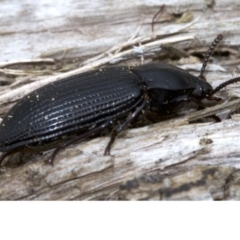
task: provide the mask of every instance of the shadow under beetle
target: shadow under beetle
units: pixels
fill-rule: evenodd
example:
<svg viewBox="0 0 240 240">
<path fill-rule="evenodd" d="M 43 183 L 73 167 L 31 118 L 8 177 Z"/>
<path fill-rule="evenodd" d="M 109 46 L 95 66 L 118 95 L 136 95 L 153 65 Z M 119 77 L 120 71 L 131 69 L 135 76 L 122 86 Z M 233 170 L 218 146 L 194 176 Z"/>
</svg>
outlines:
<svg viewBox="0 0 240 240">
<path fill-rule="evenodd" d="M 0 125 L 0 151 L 5 152 L 0 159 L 0 164 L 7 155 L 20 151 L 44 151 L 50 149 L 55 148 L 48 162 L 53 164 L 54 157 L 60 150 L 74 143 L 85 140 L 90 137 L 100 133 L 109 128 L 112 129 L 111 137 L 104 154 L 109 156 L 111 147 L 117 135 L 131 122 L 135 120 L 141 114 L 143 110 L 153 112 L 160 115 L 176 113 L 184 103 L 191 101 L 195 102 L 200 106 L 202 105 L 201 100 L 205 99 L 214 100 L 219 100 L 221 99 L 213 96 L 219 90 L 232 83 L 239 81 L 238 77 L 225 82 L 214 89 L 205 79 L 203 75 L 210 56 L 216 45 L 222 40 L 223 36 L 219 34 L 209 48 L 204 60 L 200 75 L 197 77 L 190 74 L 186 71 L 172 65 L 161 63 L 152 63 L 134 67 L 113 67 L 98 69 L 72 76 L 46 85 L 32 92 L 20 100 L 7 114 Z"/>
</svg>

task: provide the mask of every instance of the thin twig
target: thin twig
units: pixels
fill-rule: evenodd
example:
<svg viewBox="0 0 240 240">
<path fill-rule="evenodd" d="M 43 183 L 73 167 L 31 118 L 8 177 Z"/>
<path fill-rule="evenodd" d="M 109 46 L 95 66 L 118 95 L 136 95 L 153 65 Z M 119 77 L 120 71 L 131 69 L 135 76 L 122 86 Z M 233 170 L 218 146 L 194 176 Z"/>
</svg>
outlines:
<svg viewBox="0 0 240 240">
<path fill-rule="evenodd" d="M 124 51 L 112 56 L 106 56 L 103 58 L 99 60 L 74 70 L 54 76 L 49 77 L 45 79 L 35 82 L 29 84 L 10 91 L 0 96 L 0 104 L 7 103 L 5 102 L 18 100 L 26 94 L 42 86 L 54 81 L 71 76 L 77 74 L 94 69 L 95 68 L 99 67 L 112 61 L 115 59 L 122 58 L 126 57 L 130 55 L 134 55 L 135 53 L 133 48 L 132 47 L 131 49 Z M 143 44 L 142 47 L 143 51 L 148 51 L 155 46 L 160 46 L 164 44 L 169 44 L 184 41 L 188 41 L 194 39 L 194 35 L 190 34 L 183 34 L 179 36 L 173 36 L 158 40 L 150 42 L 146 44 Z"/>
<path fill-rule="evenodd" d="M 54 59 L 50 58 L 39 58 L 37 59 L 30 59 L 20 60 L 16 60 L 8 62 L 0 63 L 0 68 L 3 68 L 8 67 L 14 65 L 21 64 L 42 63 L 51 63 L 51 64 L 55 63 Z"/>
</svg>

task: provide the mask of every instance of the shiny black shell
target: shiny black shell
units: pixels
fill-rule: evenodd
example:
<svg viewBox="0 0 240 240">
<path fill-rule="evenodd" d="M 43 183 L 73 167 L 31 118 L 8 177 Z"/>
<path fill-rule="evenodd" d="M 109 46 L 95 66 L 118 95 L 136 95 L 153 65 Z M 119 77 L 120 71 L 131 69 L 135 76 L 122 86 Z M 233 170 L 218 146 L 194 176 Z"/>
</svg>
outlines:
<svg viewBox="0 0 240 240">
<path fill-rule="evenodd" d="M 194 79 L 193 81 L 194 76 L 189 74 L 188 72 L 182 69 L 175 66 L 164 63 L 150 63 L 152 64 L 147 64 L 138 66 L 134 68 L 133 67 L 133 72 L 141 77 L 145 83 L 147 87 L 147 90 L 156 89 L 168 90 L 173 91 L 194 89 Z"/>
<path fill-rule="evenodd" d="M 94 70 L 69 77 L 44 86 L 32 92 L 20 100 L 7 114 L 0 125 L 0 152 L 13 152 L 22 149 L 31 149 L 36 148 L 37 151 L 51 149 L 54 144 L 72 137 L 77 134 L 87 133 L 91 130 L 98 127 L 106 122 L 111 122 L 112 127 L 116 126 L 116 122 L 124 123 L 131 112 L 135 112 L 140 106 L 147 105 L 147 109 L 158 114 L 173 114 L 181 109 L 181 105 L 193 99 L 200 100 L 204 98 L 208 92 L 211 92 L 212 88 L 210 84 L 190 74 L 186 71 L 171 65 L 162 63 L 152 63 L 134 67 L 113 67 Z M 134 121 L 133 117 L 129 122 Z"/>
<path fill-rule="evenodd" d="M 142 90 L 142 80 L 127 67 L 115 67 L 90 71 L 57 81 L 37 89 L 21 99 L 7 114 L 0 125 L 0 151 L 7 152 L 16 149 L 33 145 L 41 145 L 47 142 L 55 141 L 64 136 L 70 135 L 77 132 L 83 132 L 107 120 L 115 120 L 127 114 L 140 102 L 143 97 Z"/>
</svg>

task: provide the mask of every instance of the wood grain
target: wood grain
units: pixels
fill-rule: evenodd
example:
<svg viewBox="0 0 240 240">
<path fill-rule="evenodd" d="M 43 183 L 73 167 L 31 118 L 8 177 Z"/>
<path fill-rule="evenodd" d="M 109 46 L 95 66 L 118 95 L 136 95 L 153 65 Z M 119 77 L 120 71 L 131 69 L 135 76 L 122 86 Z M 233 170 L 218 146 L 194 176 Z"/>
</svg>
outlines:
<svg viewBox="0 0 240 240">
<path fill-rule="evenodd" d="M 190 0 L 180 1 L 130 1 L 104 0 L 88 1 L 57 1 L 45 3 L 41 1 L 10 0 L 0 2 L 1 16 L 0 22 L 1 48 L 0 63 L 0 96 L 0 116 L 3 117 L 12 105 L 25 94 L 49 82 L 80 72 L 114 63 L 121 64 L 138 64 L 145 62 L 163 60 L 182 67 L 197 75 L 201 67 L 202 55 L 213 40 L 221 32 L 225 37 L 218 47 L 207 68 L 206 78 L 214 87 L 238 74 L 240 37 L 239 32 L 240 19 L 239 14 L 240 3 L 236 0 L 226 1 L 194 1 Z M 240 128 L 239 116 L 228 114 L 238 109 L 239 103 L 239 85 L 235 84 L 218 93 L 225 99 L 219 104 L 197 112 L 187 112 L 181 117 L 139 128 L 129 129 L 121 134 L 112 148 L 111 156 L 102 156 L 109 137 L 101 137 L 64 149 L 56 158 L 54 166 L 45 165 L 44 161 L 51 153 L 39 154 L 16 154 L 8 158 L 0 172 L 0 200 L 88 200 L 105 199 L 116 200 L 120 199 L 129 200 L 147 199 L 160 200 L 239 200 L 240 136 Z M 222 122 L 191 123 L 210 114 L 221 114 Z M 164 3 L 165 9 L 156 19 L 153 33 L 151 29 L 152 18 Z M 182 17 L 187 11 L 193 16 L 187 19 Z"/>
</svg>

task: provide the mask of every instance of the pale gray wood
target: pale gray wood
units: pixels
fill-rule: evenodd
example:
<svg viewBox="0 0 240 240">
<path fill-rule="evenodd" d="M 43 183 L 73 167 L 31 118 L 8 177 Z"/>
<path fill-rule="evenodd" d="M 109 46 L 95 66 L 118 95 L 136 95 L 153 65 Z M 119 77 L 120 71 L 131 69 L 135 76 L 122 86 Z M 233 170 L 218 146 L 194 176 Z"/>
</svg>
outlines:
<svg viewBox="0 0 240 240">
<path fill-rule="evenodd" d="M 224 0 L 212 1 L 213 5 L 207 5 L 208 1 L 196 1 L 190 0 L 180 1 L 170 0 L 166 2 L 162 0 L 120 1 L 108 1 L 96 0 L 90 2 L 86 0 L 77 1 L 73 0 L 65 1 L 46 1 L 12 0 L 8 1 L 1 1 L 1 10 L 0 28 L 1 40 L 0 45 L 1 51 L 0 62 L 16 59 L 36 58 L 40 55 L 56 56 L 68 58 L 76 57 L 83 59 L 103 51 L 119 43 L 126 41 L 137 29 L 140 24 L 142 24 L 140 35 L 147 35 L 151 33 L 151 20 L 162 4 L 166 4 L 165 11 L 155 20 L 161 20 L 168 19 L 167 16 L 171 14 L 180 14 L 188 11 L 192 11 L 195 19 L 198 16 L 202 16 L 198 23 L 191 27 L 189 31 L 197 35 L 200 40 L 204 39 L 208 44 L 219 32 L 227 34 L 227 41 L 229 45 L 239 45 L 238 36 L 238 28 L 240 20 L 239 15 L 239 2 L 235 0 L 229 1 Z M 170 28 L 174 24 L 166 22 L 161 24 L 156 24 L 154 29 L 160 29 L 164 26 Z"/>
<path fill-rule="evenodd" d="M 124 133 L 116 142 L 112 150 L 112 156 L 103 156 L 104 148 L 109 140 L 108 137 L 99 138 L 89 141 L 78 146 L 68 148 L 60 153 L 56 158 L 54 167 L 46 165 L 43 161 L 31 162 L 13 170 L 5 169 L 5 174 L 1 176 L 0 187 L 0 199 L 97 199 L 104 196 L 107 192 L 107 197 L 114 193 L 118 194 L 118 190 L 119 184 L 133 178 L 149 172 L 157 171 L 159 175 L 173 172 L 172 174 L 165 179 L 178 177 L 178 170 L 174 176 L 174 171 L 181 169 L 185 174 L 181 173 L 181 184 L 185 184 L 194 179 L 188 176 L 195 171 L 199 172 L 198 166 L 206 170 L 210 165 L 214 168 L 223 167 L 231 167 L 231 173 L 235 172 L 240 167 L 239 154 L 239 138 L 240 124 L 239 120 L 226 120 L 222 122 L 214 124 L 207 123 L 203 124 L 195 124 L 178 126 L 184 122 L 168 122 L 168 124 L 159 123 L 153 126 L 148 126 L 143 128 L 130 130 Z M 193 189 L 195 195 L 190 198 L 187 194 L 185 199 L 200 199 L 203 193 Z M 229 199 L 239 199 L 235 195 Z M 206 195 L 208 190 L 204 185 Z M 40 158 L 45 160 L 47 156 Z M 184 193 L 181 199 L 184 199 Z"/>
<path fill-rule="evenodd" d="M 112 0 L 108 2 L 100 0 L 92 1 L 48 1 L 10 0 L 0 2 L 0 31 L 1 37 L 0 46 L 1 50 L 0 61 L 0 80 L 16 80 L 9 86 L 0 86 L 0 111 L 1 117 L 21 97 L 31 91 L 51 81 L 99 66 L 107 65 L 116 60 L 123 64 L 132 56 L 136 63 L 151 61 L 151 57 L 145 55 L 143 60 L 137 55 L 136 51 L 151 49 L 151 43 L 158 47 L 153 53 L 161 56 L 163 49 L 167 49 L 166 43 L 179 49 L 188 48 L 190 52 L 205 52 L 208 46 L 220 32 L 226 37 L 219 47 L 219 53 L 228 52 L 229 56 L 222 58 L 215 56 L 208 68 L 207 79 L 215 86 L 237 75 L 236 69 L 239 64 L 239 27 L 240 23 L 239 12 L 239 1 L 194 1 L 190 0 L 180 1 L 126 1 Z M 146 127 L 128 130 L 121 134 L 112 148 L 112 156 L 102 156 L 109 137 L 98 138 L 63 150 L 57 157 L 53 167 L 44 164 L 43 160 L 48 158 L 50 153 L 43 156 L 37 155 L 27 155 L 22 159 L 30 161 L 15 168 L 8 164 L 1 170 L 0 181 L 0 199 L 44 200 L 128 199 L 161 199 L 165 200 L 182 199 L 196 200 L 239 199 L 239 180 L 238 171 L 240 166 L 239 141 L 240 124 L 238 114 L 220 123 L 188 124 L 188 122 L 211 114 L 237 109 L 240 103 L 238 99 L 180 118 Z M 191 70 L 196 76 L 201 68 L 201 61 L 194 57 L 186 57 L 172 63 Z M 42 64 L 53 63 L 56 67 L 60 63 L 67 62 L 66 67 L 72 70 L 62 74 L 58 73 L 63 68 L 41 70 Z M 153 34 L 151 30 L 151 22 L 154 15 L 164 2 L 166 6 L 164 12 L 155 20 L 161 22 L 155 24 Z M 229 92 L 223 91 L 225 97 L 239 97 L 239 85 L 228 86 Z M 138 29 L 137 40 L 116 55 L 115 51 L 135 34 Z M 180 15 L 188 11 L 193 14 L 193 19 L 186 22 L 178 23 Z M 38 66 L 27 70 L 23 67 L 30 61 Z M 137 183 L 136 188 L 126 184 L 127 180 Z M 22 155 L 17 154 L 10 159 L 17 162 Z M 115 50 L 106 55 L 100 55 L 115 46 Z M 167 37 L 166 34 L 175 32 L 182 28 L 186 29 Z M 88 60 L 99 55 L 92 62 Z M 188 22 L 196 20 L 193 25 Z M 12 64 L 18 62 L 20 67 Z M 150 180 L 156 176 L 154 182 Z"/>
</svg>

